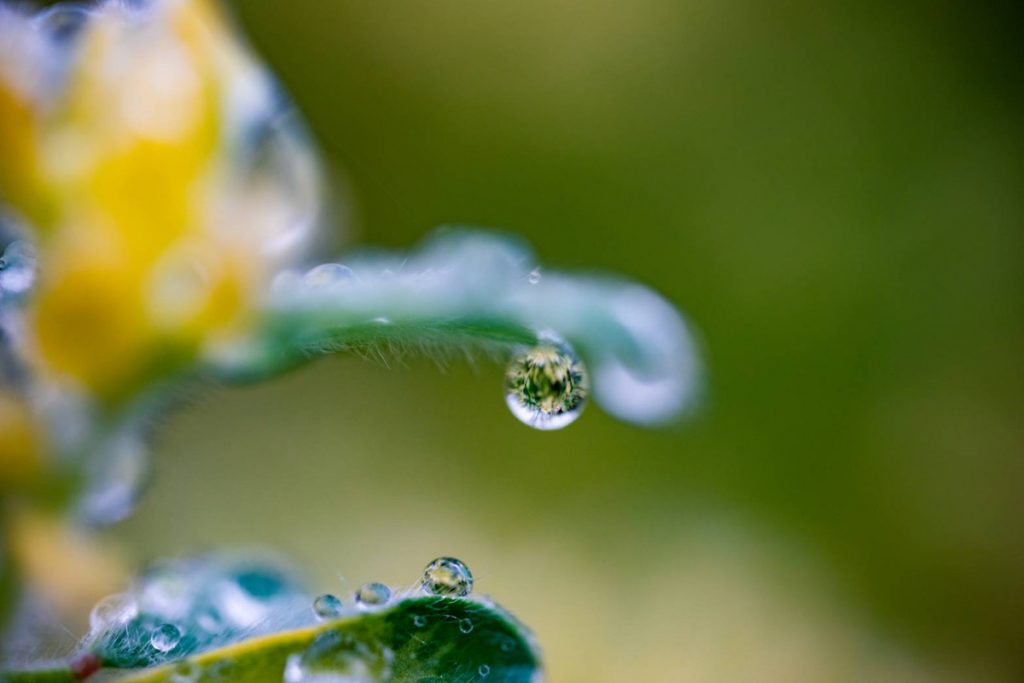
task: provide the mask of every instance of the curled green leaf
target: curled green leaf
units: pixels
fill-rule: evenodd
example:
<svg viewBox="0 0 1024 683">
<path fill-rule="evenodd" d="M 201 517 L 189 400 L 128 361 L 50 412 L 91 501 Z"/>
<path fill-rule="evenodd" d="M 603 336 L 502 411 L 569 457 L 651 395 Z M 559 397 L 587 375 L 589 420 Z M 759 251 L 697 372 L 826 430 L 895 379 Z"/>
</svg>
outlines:
<svg viewBox="0 0 1024 683">
<path fill-rule="evenodd" d="M 614 277 L 541 271 L 532 252 L 520 241 L 493 233 L 444 229 L 413 253 L 362 252 L 343 264 L 324 264 L 304 272 L 290 271 L 280 274 L 264 308 L 262 327 L 247 343 L 221 349 L 213 355 L 207 371 L 220 378 L 238 380 L 270 374 L 325 353 L 348 350 L 441 348 L 473 345 L 518 350 L 536 344 L 541 337 L 556 335 L 579 352 L 592 374 L 594 397 L 607 411 L 624 420 L 645 424 L 663 423 L 692 406 L 699 389 L 699 365 L 695 345 L 685 322 L 672 306 L 648 288 Z"/>
</svg>

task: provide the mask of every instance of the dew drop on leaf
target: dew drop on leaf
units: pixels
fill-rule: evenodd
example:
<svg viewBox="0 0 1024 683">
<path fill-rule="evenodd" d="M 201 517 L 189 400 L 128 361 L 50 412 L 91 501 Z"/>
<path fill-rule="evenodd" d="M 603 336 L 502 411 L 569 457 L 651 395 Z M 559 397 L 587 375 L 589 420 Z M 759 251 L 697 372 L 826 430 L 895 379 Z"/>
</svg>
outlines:
<svg viewBox="0 0 1024 683">
<path fill-rule="evenodd" d="M 471 619 L 467 618 L 459 619 L 459 624 L 458 624 L 460 632 L 464 634 L 468 634 L 472 632 L 474 628 L 474 625 Z"/>
<path fill-rule="evenodd" d="M 481 664 L 478 668 L 478 672 L 481 678 L 486 677 L 490 674 L 490 666 L 486 664 Z"/>
<path fill-rule="evenodd" d="M 434 560 L 425 567 L 422 579 L 422 585 L 425 591 L 431 594 L 446 597 L 464 597 L 472 591 L 473 583 L 473 577 L 468 567 L 464 563 L 457 559 L 449 557 L 442 557 Z"/>
<path fill-rule="evenodd" d="M 138 607 L 133 595 L 126 593 L 120 593 L 107 596 L 95 604 L 90 613 L 90 628 L 95 631 L 115 625 L 126 623 L 135 617 L 138 612 Z"/>
<path fill-rule="evenodd" d="M 542 335 L 538 344 L 532 348 L 513 357 L 508 364 L 505 379 L 506 402 L 513 414 L 526 425 L 543 430 L 552 430 L 564 427 L 576 420 L 584 408 L 589 390 L 589 382 L 584 365 L 568 344 L 550 335 Z"/>
<path fill-rule="evenodd" d="M 340 617 L 343 611 L 343 603 L 338 597 L 332 594 L 323 594 L 314 599 L 313 605 L 313 610 L 317 617 L 323 620 L 334 619 Z"/>
<path fill-rule="evenodd" d="M 176 647 L 182 638 L 182 633 L 179 627 L 173 624 L 165 623 L 156 628 L 153 632 L 150 638 L 150 643 L 153 648 L 164 653 L 168 652 Z"/>
<path fill-rule="evenodd" d="M 360 586 L 356 593 L 355 598 L 358 606 L 362 607 L 377 606 L 385 604 L 391 599 L 391 589 L 387 586 L 381 583 L 371 582 Z"/>
</svg>

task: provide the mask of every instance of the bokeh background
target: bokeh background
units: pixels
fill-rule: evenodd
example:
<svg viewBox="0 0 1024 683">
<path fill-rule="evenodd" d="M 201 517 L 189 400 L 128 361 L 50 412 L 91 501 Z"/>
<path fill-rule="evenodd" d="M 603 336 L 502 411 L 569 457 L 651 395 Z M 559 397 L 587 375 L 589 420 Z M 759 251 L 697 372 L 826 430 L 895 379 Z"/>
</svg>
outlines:
<svg viewBox="0 0 1024 683">
<path fill-rule="evenodd" d="M 158 432 L 155 481 L 137 516 L 110 532 L 140 559 L 227 545 L 274 546 L 307 564 L 319 589 L 342 592 L 370 579 L 410 584 L 429 558 L 452 553 L 472 566 L 481 591 L 494 594 L 537 631 L 553 683 L 633 681 L 1008 681 L 1024 679 L 1024 116 L 1022 14 L 1019 3 L 690 0 L 408 0 L 398 3 L 237 0 L 237 19 L 304 111 L 332 174 L 339 245 L 411 246 L 436 224 L 497 226 L 524 235 L 550 267 L 616 270 L 652 285 L 684 310 L 700 333 L 708 375 L 707 399 L 692 420 L 667 430 L 647 431 L 616 422 L 595 408 L 557 434 L 531 431 L 508 414 L 501 397 L 502 367 L 486 360 L 439 369 L 431 359 L 327 359 L 261 387 L 210 392 L 169 418 Z"/>
</svg>

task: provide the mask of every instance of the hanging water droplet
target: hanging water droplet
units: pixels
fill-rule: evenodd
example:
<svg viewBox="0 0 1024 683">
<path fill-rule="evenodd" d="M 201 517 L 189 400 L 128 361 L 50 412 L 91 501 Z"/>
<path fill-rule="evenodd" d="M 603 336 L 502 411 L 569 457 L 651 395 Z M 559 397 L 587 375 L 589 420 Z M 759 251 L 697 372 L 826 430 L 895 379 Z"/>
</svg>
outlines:
<svg viewBox="0 0 1024 683">
<path fill-rule="evenodd" d="M 464 563 L 457 559 L 449 557 L 442 557 L 434 560 L 425 567 L 422 579 L 422 586 L 429 593 L 436 595 L 450 597 L 462 597 L 467 595 L 472 591 L 473 583 L 473 577 L 468 567 Z"/>
<path fill-rule="evenodd" d="M 532 270 L 527 276 L 527 280 L 531 285 L 535 285 L 539 283 L 542 278 L 541 269 L 538 267 Z"/>
<path fill-rule="evenodd" d="M 317 266 L 307 271 L 303 277 L 304 284 L 312 288 L 325 288 L 334 286 L 344 282 L 354 280 L 356 276 L 351 268 L 342 264 L 332 263 L 325 263 Z"/>
<path fill-rule="evenodd" d="M 478 668 L 478 672 L 481 677 L 487 677 L 491 670 L 489 665 L 485 664 L 481 664 Z"/>
<path fill-rule="evenodd" d="M 168 652 L 176 647 L 182 638 L 182 632 L 175 624 L 165 623 L 154 630 L 150 638 L 150 643 L 153 648 L 164 653 Z"/>
<path fill-rule="evenodd" d="M 513 414 L 524 424 L 542 430 L 561 429 L 576 420 L 584 408 L 589 390 L 589 383 L 585 367 L 568 344 L 551 335 L 541 335 L 538 345 L 513 357 L 508 364 L 505 381 L 506 402 Z"/>
<path fill-rule="evenodd" d="M 458 624 L 460 632 L 464 634 L 468 634 L 473 631 L 474 625 L 471 619 L 467 618 L 459 619 L 459 624 Z"/>
<path fill-rule="evenodd" d="M 126 593 L 121 593 L 108 596 L 97 602 L 90 612 L 90 627 L 94 632 L 114 625 L 126 623 L 135 617 L 138 613 L 138 606 L 133 595 Z"/>
<path fill-rule="evenodd" d="M 376 606 L 385 604 L 391 599 L 391 589 L 387 586 L 381 583 L 371 582 L 360 586 L 356 593 L 355 598 L 358 605 L 362 607 Z"/>
<path fill-rule="evenodd" d="M 0 301 L 20 299 L 30 291 L 35 281 L 36 273 L 36 259 L 34 247 L 28 242 L 18 240 L 9 244 L 0 256 Z"/>
<path fill-rule="evenodd" d="M 313 609 L 317 617 L 323 620 L 334 619 L 340 617 L 343 611 L 343 603 L 338 597 L 332 594 L 322 594 L 315 599 L 313 603 Z"/>
</svg>

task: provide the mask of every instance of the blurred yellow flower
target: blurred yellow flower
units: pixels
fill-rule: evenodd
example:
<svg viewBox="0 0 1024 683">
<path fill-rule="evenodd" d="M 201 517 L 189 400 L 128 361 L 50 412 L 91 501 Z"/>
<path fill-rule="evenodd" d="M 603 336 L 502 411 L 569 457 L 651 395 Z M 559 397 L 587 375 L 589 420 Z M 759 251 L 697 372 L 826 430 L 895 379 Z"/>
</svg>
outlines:
<svg viewBox="0 0 1024 683">
<path fill-rule="evenodd" d="M 0 147 L 0 193 L 33 232 L 38 245 L 39 281 L 27 312 L 32 364 L 41 376 L 68 382 L 107 403 L 119 403 L 154 378 L 185 367 L 211 344 L 244 331 L 247 318 L 272 273 L 301 253 L 313 224 L 316 205 L 316 171 L 311 152 L 293 132 L 281 126 L 281 110 L 272 82 L 237 42 L 214 4 L 200 0 L 163 0 L 135 9 L 111 2 L 95 9 L 72 40 L 47 34 L 46 23 L 23 18 L 20 32 L 9 21 L 0 41 L 9 60 L 0 80 L 0 123 L 5 131 Z"/>
</svg>

